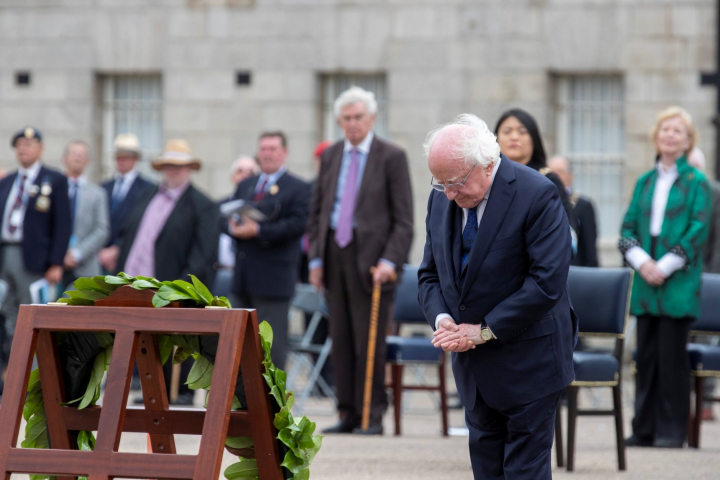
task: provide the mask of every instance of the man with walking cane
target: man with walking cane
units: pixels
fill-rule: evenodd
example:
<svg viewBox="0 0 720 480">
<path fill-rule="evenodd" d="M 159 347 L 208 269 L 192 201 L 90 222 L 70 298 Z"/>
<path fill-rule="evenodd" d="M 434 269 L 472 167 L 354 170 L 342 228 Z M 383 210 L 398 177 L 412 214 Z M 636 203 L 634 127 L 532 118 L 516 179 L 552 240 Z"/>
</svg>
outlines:
<svg viewBox="0 0 720 480">
<path fill-rule="evenodd" d="M 372 133 L 377 107 L 373 93 L 353 86 L 340 95 L 334 104 L 334 113 L 346 137 L 324 151 L 308 223 L 310 283 L 320 290 L 324 285 L 330 316 L 330 334 L 333 340 L 332 359 L 336 381 L 339 421 L 335 426 L 325 429 L 323 433 L 342 433 L 383 434 L 382 417 L 388 403 L 385 392 L 385 337 L 395 284 L 409 251 L 413 233 L 413 210 L 411 184 L 405 153 L 397 147 L 378 138 Z M 367 362 L 373 286 L 382 288 L 377 312 L 374 358 Z M 366 377 L 372 379 L 368 425 L 362 429 L 361 422 Z M 372 372 L 366 372 L 367 363 L 372 365 Z"/>
</svg>

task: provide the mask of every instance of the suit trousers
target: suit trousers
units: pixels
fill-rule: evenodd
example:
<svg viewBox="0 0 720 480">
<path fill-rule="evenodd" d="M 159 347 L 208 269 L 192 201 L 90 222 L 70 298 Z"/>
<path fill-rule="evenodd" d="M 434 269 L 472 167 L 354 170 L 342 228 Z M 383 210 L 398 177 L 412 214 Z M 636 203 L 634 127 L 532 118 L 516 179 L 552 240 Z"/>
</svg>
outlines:
<svg viewBox="0 0 720 480">
<path fill-rule="evenodd" d="M 8 288 L 6 297 L 2 303 L 2 312 L 5 316 L 6 343 L 5 348 L 9 354 L 12 342 L 19 309 L 19 305 L 32 303 L 29 287 L 32 283 L 41 279 L 44 275 L 27 271 L 24 264 L 21 245 L 10 244 L 6 244 L 1 246 L 2 264 L 0 271 L 0 278 L 7 282 Z"/>
<path fill-rule="evenodd" d="M 676 318 L 664 316 L 639 315 L 637 319 L 637 362 L 635 416 L 632 422 L 633 432 L 636 436 L 654 439 L 668 439 L 682 441 L 686 439 L 689 410 L 690 372 L 687 350 L 687 342 L 689 331 L 693 318 Z"/>
<path fill-rule="evenodd" d="M 466 423 L 469 430 L 469 448 L 474 478 L 480 480 L 552 480 L 551 462 L 551 453 L 554 437 L 554 421 L 560 392 L 554 393 L 525 405 L 509 408 L 495 409 L 487 405 L 478 390 L 474 407 L 466 410 Z"/>
<path fill-rule="evenodd" d="M 259 323 L 267 321 L 273 329 L 273 343 L 271 349 L 271 355 L 275 366 L 281 369 L 285 369 L 285 364 L 287 356 L 288 344 L 288 328 L 289 322 L 288 318 L 289 312 L 290 299 L 286 298 L 255 297 L 243 294 L 233 294 L 231 297 L 231 302 L 234 308 L 256 309 Z"/>
<path fill-rule="evenodd" d="M 339 414 L 342 421 L 352 424 L 359 424 L 362 413 L 372 296 L 363 286 L 362 275 L 370 275 L 370 272 L 360 272 L 357 265 L 356 243 L 354 239 L 347 247 L 341 248 L 337 245 L 331 232 L 327 241 L 325 291 L 330 317 L 330 335 L 333 341 L 331 357 L 335 379 Z M 385 388 L 386 337 L 389 314 L 392 304 L 392 293 L 382 293 L 381 297 L 379 313 L 371 401 L 370 420 L 371 425 L 382 424 L 382 417 L 389 404 Z"/>
</svg>

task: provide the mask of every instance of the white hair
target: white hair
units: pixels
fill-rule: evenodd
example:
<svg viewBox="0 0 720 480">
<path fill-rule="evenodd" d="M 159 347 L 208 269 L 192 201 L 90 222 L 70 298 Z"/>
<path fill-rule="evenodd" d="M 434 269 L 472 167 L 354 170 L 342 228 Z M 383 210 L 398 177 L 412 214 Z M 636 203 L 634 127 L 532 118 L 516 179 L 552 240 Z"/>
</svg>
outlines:
<svg viewBox="0 0 720 480">
<path fill-rule="evenodd" d="M 453 149 L 453 158 L 463 160 L 468 167 L 477 164 L 487 167 L 497 162 L 500 155 L 500 148 L 495 136 L 490 130 L 485 122 L 473 114 L 461 114 L 454 121 L 435 128 L 427 135 L 424 147 L 426 157 L 428 156 L 432 145 L 437 135 L 445 129 L 457 126 L 468 127 L 463 129 L 461 140 Z"/>
<path fill-rule="evenodd" d="M 230 170 L 231 175 L 239 168 L 241 164 L 246 163 L 252 163 L 252 170 L 254 174 L 259 174 L 261 170 L 256 160 L 252 156 L 248 155 L 242 155 L 232 163 Z"/>
<path fill-rule="evenodd" d="M 377 102 L 374 93 L 363 89 L 357 86 L 351 86 L 350 88 L 342 92 L 335 101 L 334 104 L 333 111 L 336 118 L 340 116 L 341 109 L 346 106 L 354 104 L 358 102 L 363 102 L 369 114 L 374 116 L 377 112 Z"/>
</svg>

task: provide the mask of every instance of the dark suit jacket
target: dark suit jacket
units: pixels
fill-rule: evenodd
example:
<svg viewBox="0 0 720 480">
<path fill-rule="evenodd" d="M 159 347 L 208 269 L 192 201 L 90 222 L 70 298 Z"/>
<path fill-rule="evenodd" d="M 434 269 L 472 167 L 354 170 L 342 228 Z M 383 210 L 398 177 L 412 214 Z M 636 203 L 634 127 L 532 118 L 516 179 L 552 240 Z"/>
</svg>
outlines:
<svg viewBox="0 0 720 480">
<path fill-rule="evenodd" d="M 577 253 L 572 257 L 571 264 L 576 266 L 597 267 L 599 266 L 596 243 L 597 243 L 597 228 L 594 208 L 590 200 L 575 193 L 570 196 L 570 201 L 574 208 L 574 212 L 577 222 L 577 230 L 578 242 Z"/>
<path fill-rule="evenodd" d="M 115 211 L 112 211 L 112 193 L 115 181 L 114 179 L 102 183 L 102 188 L 106 191 L 108 200 L 108 207 L 110 210 L 110 224 L 111 232 L 106 246 L 116 245 L 119 240 L 120 231 L 126 218 L 133 207 L 138 197 L 148 188 L 154 186 L 154 184 L 138 175 L 128 191 L 124 199 L 118 206 Z"/>
<path fill-rule="evenodd" d="M 310 198 L 310 187 L 306 182 L 286 171 L 276 182 L 277 193 L 266 192 L 263 198 L 255 203 L 256 208 L 266 215 L 267 219 L 260 223 L 260 233 L 256 238 L 245 240 L 236 240 L 237 252 L 232 293 L 257 297 L 291 298 L 294 293 L 298 277 L 301 244 L 300 240 L 307 223 Z M 252 201 L 259 176 L 255 176 L 245 180 L 239 184 L 234 198 Z"/>
<path fill-rule="evenodd" d="M 440 192 L 432 191 L 429 199 L 426 226 L 427 235 L 423 260 L 419 270 L 419 299 L 427 320 L 434 327 L 437 314 L 449 313 L 457 323 L 487 324 L 497 338 L 466 352 L 453 355 L 453 368 L 459 395 L 466 408 L 474 408 L 477 390 L 491 408 L 505 408 L 525 404 L 561 390 L 574 379 L 572 353 L 577 337 L 577 318 L 573 312 L 566 288 L 571 254 L 571 240 L 567 218 L 556 187 L 538 172 L 503 157 L 497 172 L 464 275 L 460 271 L 462 209 Z"/>
<path fill-rule="evenodd" d="M 68 191 L 68 185 L 66 177 L 56 170 L 42 166 L 33 185 L 41 187 L 44 182 L 49 182 L 52 190 L 49 196 L 51 205 L 46 213 L 36 210 L 36 202 L 41 193 L 28 198 L 28 202 L 23 222 L 23 235 L 22 248 L 24 265 L 27 270 L 35 273 L 42 274 L 52 265 L 63 265 L 72 232 Z M 4 215 L 5 207 L 12 187 L 17 175 L 17 171 L 12 173 L 0 181 L 0 215 Z"/>
<path fill-rule="evenodd" d="M 214 269 L 219 233 L 217 228 L 219 212 L 215 203 L 191 184 L 179 199 L 157 239 L 155 245 L 155 277 L 162 281 L 179 279 L 189 281 L 187 275 L 192 274 L 210 288 L 214 279 Z M 128 256 L 147 206 L 158 191 L 158 185 L 145 190 L 138 198 L 121 229 L 119 242 L 120 250 L 117 271 L 123 271 Z"/>
<path fill-rule="evenodd" d="M 367 292 L 373 290 L 370 268 L 376 265 L 381 257 L 394 263 L 399 273 L 407 258 L 413 235 L 413 206 L 411 185 L 406 156 L 403 150 L 375 136 L 371 145 L 356 202 L 354 239 L 357 243 L 357 262 Z M 321 167 L 314 192 L 308 227 L 311 260 L 317 258 L 325 260 L 326 246 L 342 160 L 344 141 L 341 140 L 325 150 L 321 157 Z M 394 287 L 393 282 L 383 286 L 383 291 L 391 291 Z"/>
</svg>

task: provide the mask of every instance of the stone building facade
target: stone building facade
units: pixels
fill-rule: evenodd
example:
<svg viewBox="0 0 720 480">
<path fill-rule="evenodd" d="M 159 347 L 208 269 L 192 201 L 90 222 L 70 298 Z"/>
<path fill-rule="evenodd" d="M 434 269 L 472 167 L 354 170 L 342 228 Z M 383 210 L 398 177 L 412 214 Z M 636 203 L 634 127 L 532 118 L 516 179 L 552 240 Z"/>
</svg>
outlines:
<svg viewBox="0 0 720 480">
<path fill-rule="evenodd" d="M 109 147 L 113 134 L 140 127 L 148 158 L 159 151 L 167 138 L 184 137 L 205 165 L 195 181 L 217 199 L 229 193 L 228 169 L 231 161 L 241 153 L 252 153 L 260 131 L 280 128 L 289 134 L 290 168 L 308 179 L 313 176 L 311 153 L 317 141 L 336 135 L 329 109 L 333 95 L 352 82 L 373 87 L 381 102 L 379 132 L 402 146 L 409 154 L 414 185 L 416 236 L 410 261 L 419 262 L 424 236 L 424 214 L 430 179 L 421 150 L 427 130 L 463 112 L 476 113 L 492 127 L 503 109 L 518 106 L 531 111 L 539 121 L 548 153 L 566 153 L 574 159 L 580 189 L 594 198 L 600 212 L 605 264 L 618 263 L 614 248 L 619 222 L 636 177 L 653 164 L 653 147 L 646 137 L 659 109 L 680 103 L 694 115 L 710 168 L 714 168 L 714 89 L 699 85 L 700 72 L 715 70 L 715 2 L 711 0 L 0 0 L 0 140 L 27 123 L 43 130 L 46 140 L 46 162 L 56 166 L 67 141 L 77 138 L 89 141 L 98 158 L 92 176 L 96 179 L 110 175 Z M 6 141 L 0 144 L 0 165 L 13 167 L 14 155 Z"/>
</svg>

